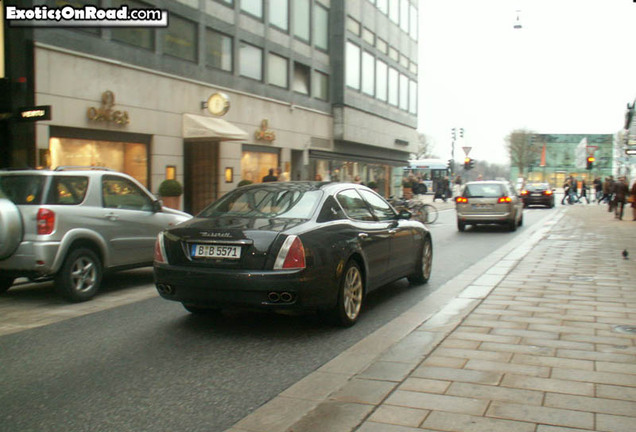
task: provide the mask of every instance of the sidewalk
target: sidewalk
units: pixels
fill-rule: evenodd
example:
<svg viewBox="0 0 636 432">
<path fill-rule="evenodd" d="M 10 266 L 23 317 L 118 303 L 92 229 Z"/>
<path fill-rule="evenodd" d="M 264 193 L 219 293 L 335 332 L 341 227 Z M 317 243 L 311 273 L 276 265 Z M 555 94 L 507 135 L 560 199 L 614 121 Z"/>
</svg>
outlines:
<svg viewBox="0 0 636 432">
<path fill-rule="evenodd" d="M 408 311 L 238 422 L 229 432 L 409 432 L 424 431 L 487 432 L 567 432 L 595 431 L 636 432 L 636 224 L 630 216 L 619 222 L 601 205 L 561 207 L 537 231 L 520 234 L 521 241 L 498 250 L 454 279 Z M 620 253 L 626 248 L 632 254 L 626 261 Z"/>
</svg>

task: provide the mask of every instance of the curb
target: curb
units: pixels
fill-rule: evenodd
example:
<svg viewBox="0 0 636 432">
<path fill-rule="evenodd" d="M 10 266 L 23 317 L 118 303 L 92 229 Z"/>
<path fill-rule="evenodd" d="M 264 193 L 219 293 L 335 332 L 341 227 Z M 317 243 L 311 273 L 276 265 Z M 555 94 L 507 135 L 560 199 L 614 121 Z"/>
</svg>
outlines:
<svg viewBox="0 0 636 432">
<path fill-rule="evenodd" d="M 320 425 L 320 430 L 353 430 L 371 415 L 403 380 L 465 319 L 541 240 L 545 238 L 564 215 L 562 209 L 538 222 L 536 230 L 521 234 L 521 243 L 504 245 L 449 281 L 404 313 L 371 334 L 275 397 L 238 422 L 225 432 L 288 432 L 319 429 L 315 426 Z M 382 400 L 369 400 L 362 394 L 352 395 L 343 389 L 350 383 L 358 384 L 359 393 L 364 393 L 364 380 L 382 380 L 393 387 Z"/>
</svg>

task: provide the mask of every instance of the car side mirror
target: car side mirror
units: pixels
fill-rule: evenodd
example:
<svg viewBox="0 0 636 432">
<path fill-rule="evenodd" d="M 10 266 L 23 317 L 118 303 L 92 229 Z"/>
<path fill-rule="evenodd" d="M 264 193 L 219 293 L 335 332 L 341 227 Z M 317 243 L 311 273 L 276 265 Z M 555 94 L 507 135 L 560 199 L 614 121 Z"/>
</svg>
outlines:
<svg viewBox="0 0 636 432">
<path fill-rule="evenodd" d="M 161 200 L 154 200 L 152 204 L 152 210 L 154 213 L 161 212 L 162 210 L 163 204 Z"/>
<path fill-rule="evenodd" d="M 398 215 L 398 219 L 402 219 L 407 220 L 411 219 L 412 215 L 413 214 L 409 211 L 405 209 L 403 209 L 399 211 Z"/>
</svg>

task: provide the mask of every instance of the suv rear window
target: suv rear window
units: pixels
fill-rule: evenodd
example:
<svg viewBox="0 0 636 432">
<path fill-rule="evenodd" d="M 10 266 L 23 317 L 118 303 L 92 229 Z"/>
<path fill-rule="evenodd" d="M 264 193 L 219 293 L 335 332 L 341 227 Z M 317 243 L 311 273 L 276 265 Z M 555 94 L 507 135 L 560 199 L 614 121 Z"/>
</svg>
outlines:
<svg viewBox="0 0 636 432">
<path fill-rule="evenodd" d="M 41 203 L 44 185 L 47 177 L 40 175 L 5 175 L 0 177 L 0 188 L 7 198 L 17 205 L 38 205 Z"/>
<path fill-rule="evenodd" d="M 491 183 L 484 183 L 480 184 L 473 184 L 467 185 L 464 194 L 465 197 L 470 198 L 497 198 L 505 195 L 505 190 L 503 186 L 499 184 Z"/>
<path fill-rule="evenodd" d="M 46 204 L 65 205 L 77 205 L 83 202 L 87 191 L 88 183 L 88 178 L 81 176 L 57 176 L 53 177 Z"/>
</svg>

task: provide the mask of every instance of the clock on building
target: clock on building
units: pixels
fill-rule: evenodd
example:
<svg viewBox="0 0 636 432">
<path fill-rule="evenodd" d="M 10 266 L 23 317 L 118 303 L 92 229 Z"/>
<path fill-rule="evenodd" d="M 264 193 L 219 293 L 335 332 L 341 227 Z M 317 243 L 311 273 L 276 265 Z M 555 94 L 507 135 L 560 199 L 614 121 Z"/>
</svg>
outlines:
<svg viewBox="0 0 636 432">
<path fill-rule="evenodd" d="M 207 103 L 207 109 L 210 113 L 214 115 L 221 116 L 227 113 L 230 107 L 229 97 L 223 93 L 218 92 L 213 94 L 208 98 Z"/>
</svg>

